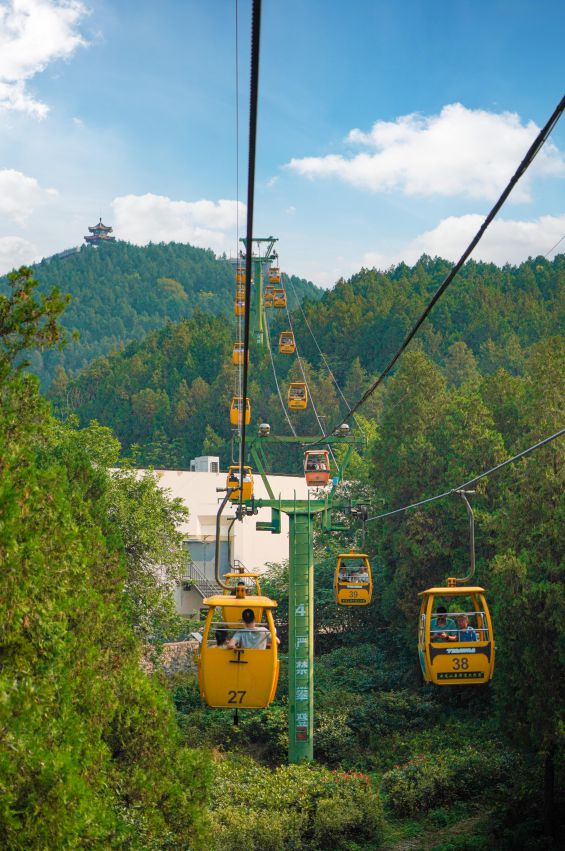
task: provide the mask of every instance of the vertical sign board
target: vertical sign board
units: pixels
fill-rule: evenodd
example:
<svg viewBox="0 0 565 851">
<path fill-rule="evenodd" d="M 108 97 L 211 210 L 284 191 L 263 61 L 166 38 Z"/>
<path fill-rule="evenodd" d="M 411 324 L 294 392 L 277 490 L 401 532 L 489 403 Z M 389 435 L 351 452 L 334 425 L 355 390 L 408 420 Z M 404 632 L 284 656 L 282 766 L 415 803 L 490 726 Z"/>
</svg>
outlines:
<svg viewBox="0 0 565 851">
<path fill-rule="evenodd" d="M 289 516 L 290 550 L 289 573 L 289 762 L 294 763 L 313 760 L 313 554 L 312 547 L 313 515 L 308 511 L 293 511 Z"/>
</svg>

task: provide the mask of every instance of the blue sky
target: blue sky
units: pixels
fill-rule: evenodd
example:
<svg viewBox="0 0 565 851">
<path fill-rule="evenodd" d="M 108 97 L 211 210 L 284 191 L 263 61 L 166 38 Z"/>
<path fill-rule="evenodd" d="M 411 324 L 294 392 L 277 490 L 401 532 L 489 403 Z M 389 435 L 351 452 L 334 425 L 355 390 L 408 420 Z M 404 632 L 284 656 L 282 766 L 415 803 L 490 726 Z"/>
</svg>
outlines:
<svg viewBox="0 0 565 851">
<path fill-rule="evenodd" d="M 456 260 L 564 92 L 564 4 L 558 0 L 480 0 L 342 3 L 337 0 L 263 0 L 255 233 L 278 235 L 282 269 L 327 286 L 367 265 L 385 268 L 403 259 L 413 263 L 423 251 Z M 236 139 L 235 0 L 161 1 L 0 0 L 0 272 L 76 244 L 100 215 L 114 227 L 117 236 L 139 243 L 175 239 L 234 254 L 236 247 Z M 565 125 L 563 121 L 475 255 L 504 264 L 547 252 L 565 233 Z M 250 2 L 239 1 L 239 223 L 244 229 L 247 162 Z"/>
</svg>

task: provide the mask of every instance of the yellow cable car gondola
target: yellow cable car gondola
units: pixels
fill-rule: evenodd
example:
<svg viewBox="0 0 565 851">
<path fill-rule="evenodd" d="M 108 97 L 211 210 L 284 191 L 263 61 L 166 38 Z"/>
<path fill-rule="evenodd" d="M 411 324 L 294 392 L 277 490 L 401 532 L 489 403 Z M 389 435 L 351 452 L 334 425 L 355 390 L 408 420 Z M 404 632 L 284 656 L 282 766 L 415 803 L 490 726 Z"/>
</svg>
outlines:
<svg viewBox="0 0 565 851">
<path fill-rule="evenodd" d="M 282 309 L 286 308 L 287 304 L 287 300 L 286 293 L 284 289 L 280 288 L 281 289 L 275 289 L 274 296 L 273 306 L 278 309 Z"/>
<path fill-rule="evenodd" d="M 304 382 L 293 382 L 289 385 L 288 394 L 288 407 L 292 410 L 301 410 L 306 409 L 308 402 L 308 396 L 307 387 Z"/>
<path fill-rule="evenodd" d="M 245 285 L 245 269 L 243 266 L 239 266 L 236 270 L 235 277 L 237 285 Z"/>
<path fill-rule="evenodd" d="M 274 285 L 269 284 L 265 286 L 263 296 L 264 304 L 265 308 L 272 308 L 274 305 L 275 289 Z"/>
<path fill-rule="evenodd" d="M 495 647 L 492 621 L 483 588 L 476 586 L 447 585 L 449 587 L 434 587 L 420 593 L 421 601 L 418 638 L 418 650 L 420 663 L 425 681 L 440 685 L 468 685 L 488 683 L 493 676 L 495 656 Z"/>
<path fill-rule="evenodd" d="M 280 284 L 281 280 L 281 275 L 279 267 L 271 266 L 268 272 L 269 283 L 274 285 Z"/>
<path fill-rule="evenodd" d="M 275 696 L 279 673 L 278 644 L 273 616 L 277 603 L 268 597 L 258 596 L 244 597 L 247 604 L 240 623 L 214 621 L 215 610 L 224 608 L 225 597 L 221 594 L 203 600 L 208 609 L 198 661 L 199 685 L 202 699 L 210 706 L 220 708 L 263 708 L 269 705 Z M 255 621 L 255 614 L 259 609 L 263 610 L 264 619 L 260 622 Z"/>
<path fill-rule="evenodd" d="M 223 579 L 229 587 L 223 590 L 224 597 L 229 597 L 230 601 L 228 605 L 224 605 L 222 611 L 222 617 L 225 622 L 238 622 L 242 620 L 242 614 L 244 609 L 249 607 L 249 603 L 246 594 L 250 593 L 257 597 L 261 597 L 261 592 L 258 573 L 245 571 L 224 573 Z M 256 623 L 261 622 L 263 615 L 263 607 L 253 608 Z M 235 603 L 236 598 L 241 602 Z"/>
<path fill-rule="evenodd" d="M 239 396 L 232 397 L 230 408 L 230 424 L 235 427 L 241 425 L 243 405 L 243 398 Z M 250 402 L 248 397 L 245 404 L 245 426 L 250 424 L 251 415 Z"/>
<path fill-rule="evenodd" d="M 279 353 L 284 354 L 293 354 L 296 349 L 294 335 L 292 331 L 288 330 L 280 333 L 279 338 Z"/>
<path fill-rule="evenodd" d="M 318 487 L 327 485 L 329 480 L 330 472 L 330 465 L 329 452 L 326 450 L 306 450 L 304 458 L 304 469 L 306 482 L 308 487 Z"/>
<path fill-rule="evenodd" d="M 242 298 L 236 297 L 234 305 L 234 312 L 236 316 L 245 316 L 245 299 L 243 296 Z"/>
<path fill-rule="evenodd" d="M 232 363 L 235 365 L 242 365 L 244 361 L 244 342 L 235 342 L 233 347 L 232 354 Z M 247 362 L 249 362 L 249 351 L 247 354 Z"/>
<path fill-rule="evenodd" d="M 371 601 L 372 595 L 372 576 L 369 558 L 366 554 L 351 551 L 339 555 L 337 560 L 334 578 L 334 589 L 336 604 L 350 606 L 368 605 Z"/>
<path fill-rule="evenodd" d="M 228 470 L 226 487 L 230 488 L 233 487 L 238 489 L 231 493 L 229 497 L 230 501 L 235 502 L 240 500 L 240 465 L 231 465 Z M 249 466 L 244 466 L 243 471 L 243 500 L 251 500 L 253 497 L 253 481 L 252 468 Z"/>
</svg>

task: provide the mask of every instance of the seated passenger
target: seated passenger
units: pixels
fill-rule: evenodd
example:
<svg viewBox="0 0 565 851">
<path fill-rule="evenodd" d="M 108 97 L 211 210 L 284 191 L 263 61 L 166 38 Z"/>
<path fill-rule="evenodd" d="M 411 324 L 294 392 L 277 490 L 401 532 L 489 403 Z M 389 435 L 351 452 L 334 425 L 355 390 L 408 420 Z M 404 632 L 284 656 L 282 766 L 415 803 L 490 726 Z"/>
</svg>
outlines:
<svg viewBox="0 0 565 851">
<path fill-rule="evenodd" d="M 228 649 L 228 630 L 224 628 L 218 628 L 215 635 L 216 639 L 217 648 Z"/>
<path fill-rule="evenodd" d="M 457 617 L 458 632 L 457 636 L 457 640 L 461 642 L 472 641 L 478 641 L 478 636 L 477 631 L 472 627 L 469 626 L 469 619 L 467 615 L 462 614 Z"/>
<path fill-rule="evenodd" d="M 227 644 L 228 649 L 246 648 L 261 649 L 267 649 L 270 636 L 269 630 L 264 627 L 256 626 L 254 612 L 250 609 L 245 609 L 242 613 L 242 620 L 244 625 L 244 629 L 237 630 Z"/>
<path fill-rule="evenodd" d="M 445 606 L 438 606 L 436 616 L 431 618 L 430 631 L 430 641 L 457 641 L 457 630 L 455 621 L 451 618 L 447 617 Z"/>
</svg>

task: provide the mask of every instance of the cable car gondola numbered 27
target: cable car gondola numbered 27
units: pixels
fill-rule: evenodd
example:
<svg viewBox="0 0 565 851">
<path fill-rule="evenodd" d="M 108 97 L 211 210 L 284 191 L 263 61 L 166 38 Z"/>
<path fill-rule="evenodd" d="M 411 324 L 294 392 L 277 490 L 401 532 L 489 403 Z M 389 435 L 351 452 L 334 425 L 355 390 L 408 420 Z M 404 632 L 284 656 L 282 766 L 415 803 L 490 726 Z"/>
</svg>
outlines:
<svg viewBox="0 0 565 851">
<path fill-rule="evenodd" d="M 273 701 L 278 681 L 279 667 L 277 640 L 272 611 L 278 606 L 276 602 L 267 597 L 248 596 L 244 598 L 248 608 L 255 612 L 263 610 L 266 617 L 266 624 L 259 624 L 251 630 L 242 623 L 227 623 L 214 621 L 215 610 L 224 608 L 226 598 L 220 594 L 203 600 L 208 608 L 198 662 L 199 682 L 201 697 L 209 706 L 217 708 L 250 709 L 264 708 Z M 241 637 L 247 637 L 255 635 L 254 647 L 249 637 L 249 646 Z M 220 636 L 224 643 L 218 641 L 217 634 L 220 629 L 224 633 Z M 235 641 L 237 646 L 227 646 L 231 642 Z"/>
<path fill-rule="evenodd" d="M 419 659 L 425 681 L 440 685 L 464 685 L 483 684 L 489 682 L 494 673 L 495 649 L 492 620 L 484 594 L 484 589 L 477 586 L 449 586 L 432 588 L 420 593 L 421 601 L 418 640 Z M 438 611 L 438 599 L 449 606 L 442 605 Z"/>
</svg>

